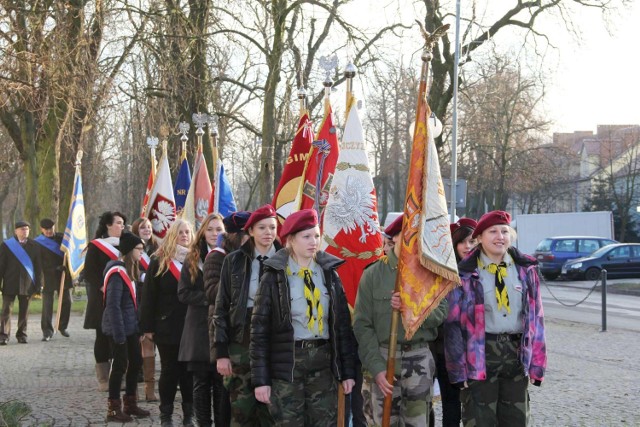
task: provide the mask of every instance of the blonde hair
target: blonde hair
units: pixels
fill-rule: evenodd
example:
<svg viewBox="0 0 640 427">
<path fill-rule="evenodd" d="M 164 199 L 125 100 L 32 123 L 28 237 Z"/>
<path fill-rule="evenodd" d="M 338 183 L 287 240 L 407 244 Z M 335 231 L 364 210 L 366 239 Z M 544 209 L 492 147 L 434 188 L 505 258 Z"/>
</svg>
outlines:
<svg viewBox="0 0 640 427">
<path fill-rule="evenodd" d="M 194 283 L 197 277 L 198 265 L 200 258 L 200 243 L 203 238 L 204 240 L 204 234 L 210 222 L 216 219 L 218 219 L 221 223 L 224 229 L 223 217 L 218 213 L 211 213 L 204 220 L 196 235 L 194 240 L 192 240 L 187 258 L 184 262 L 188 265 L 191 281 Z"/>
<path fill-rule="evenodd" d="M 183 225 L 187 226 L 192 240 L 193 242 L 193 231 L 190 223 L 182 219 L 176 219 L 169 229 L 161 245 L 156 253 L 159 263 L 159 268 L 156 276 L 160 276 L 168 270 L 172 259 L 176 251 L 177 243 L 180 229 Z"/>
</svg>

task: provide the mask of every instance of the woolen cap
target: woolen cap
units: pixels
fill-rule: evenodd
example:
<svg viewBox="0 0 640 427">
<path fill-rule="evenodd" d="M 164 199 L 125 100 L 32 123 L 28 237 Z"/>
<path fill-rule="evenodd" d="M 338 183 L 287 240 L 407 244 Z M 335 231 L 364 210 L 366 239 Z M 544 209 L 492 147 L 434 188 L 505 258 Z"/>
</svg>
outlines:
<svg viewBox="0 0 640 427">
<path fill-rule="evenodd" d="M 238 211 L 232 213 L 228 215 L 223 219 L 223 223 L 225 227 L 225 231 L 228 233 L 235 233 L 243 231 L 243 230 L 249 219 L 251 215 L 251 212 L 245 211 Z"/>
<path fill-rule="evenodd" d="M 280 232 L 280 237 L 284 240 L 288 235 L 313 228 L 318 225 L 318 217 L 316 211 L 313 209 L 304 209 L 291 214 L 285 219 Z"/>
<path fill-rule="evenodd" d="M 471 237 L 475 238 L 479 235 L 485 230 L 495 225 L 510 225 L 511 220 L 511 216 L 508 212 L 497 210 L 486 213 L 480 218 L 474 231 Z"/>
<path fill-rule="evenodd" d="M 403 223 L 404 214 L 401 214 L 388 226 L 385 228 L 383 234 L 388 238 L 392 238 L 397 234 L 401 232 Z"/>
<path fill-rule="evenodd" d="M 30 227 L 30 223 L 26 221 L 22 220 L 21 221 L 17 221 L 14 228 L 16 229 L 24 227 Z"/>
<path fill-rule="evenodd" d="M 256 223 L 264 219 L 269 218 L 276 218 L 277 215 L 275 209 L 271 205 L 267 204 L 257 209 L 252 213 L 244 226 L 244 230 L 248 230 L 251 227 Z"/>
<path fill-rule="evenodd" d="M 44 229 L 48 229 L 52 228 L 55 224 L 54 221 L 48 218 L 45 218 L 40 221 L 40 227 Z"/>
<path fill-rule="evenodd" d="M 474 230 L 477 226 L 477 222 L 474 220 L 470 218 L 460 218 L 457 222 L 450 224 L 450 231 L 452 235 L 459 229 L 463 227 L 469 228 L 470 230 Z"/>
<path fill-rule="evenodd" d="M 144 246 L 143 240 L 138 236 L 130 232 L 126 231 L 121 234 L 118 247 L 121 255 L 125 255 L 133 250 L 137 245 L 141 244 Z"/>
</svg>

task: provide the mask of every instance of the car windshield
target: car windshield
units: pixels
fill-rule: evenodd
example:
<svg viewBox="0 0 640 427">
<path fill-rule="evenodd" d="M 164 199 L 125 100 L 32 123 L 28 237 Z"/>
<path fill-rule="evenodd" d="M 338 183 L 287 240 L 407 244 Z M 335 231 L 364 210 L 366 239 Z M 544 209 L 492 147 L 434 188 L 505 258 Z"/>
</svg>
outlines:
<svg viewBox="0 0 640 427">
<path fill-rule="evenodd" d="M 551 249 L 552 239 L 543 239 L 538 245 L 536 249 L 537 252 L 549 252 Z"/>
<path fill-rule="evenodd" d="M 597 258 L 601 257 L 611 249 L 609 246 L 605 246 L 595 251 L 588 256 L 592 257 Z"/>
</svg>

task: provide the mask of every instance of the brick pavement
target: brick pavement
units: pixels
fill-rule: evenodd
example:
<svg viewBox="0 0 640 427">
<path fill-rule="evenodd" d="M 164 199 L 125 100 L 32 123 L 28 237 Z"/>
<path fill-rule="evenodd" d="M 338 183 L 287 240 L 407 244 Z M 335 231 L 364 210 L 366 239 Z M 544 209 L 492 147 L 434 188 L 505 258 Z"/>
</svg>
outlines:
<svg viewBox="0 0 640 427">
<path fill-rule="evenodd" d="M 547 319 L 549 366 L 543 387 L 531 387 L 532 426 L 640 426 L 640 411 L 636 400 L 640 396 L 639 367 L 640 341 L 638 332 L 618 330 L 600 333 L 597 327 Z M 50 343 L 40 342 L 39 319 L 33 315 L 30 319 L 30 339 L 27 345 L 17 344 L 13 336 L 7 347 L 0 347 L 0 402 L 15 399 L 29 403 L 33 412 L 23 419 L 22 426 L 74 426 L 105 425 L 106 393 L 99 393 L 96 388 L 92 347 L 93 331 L 82 330 L 82 316 L 74 315 L 69 328 L 71 339 L 56 335 Z M 127 425 L 159 425 L 157 404 L 142 402 L 141 406 L 152 411 L 151 419 L 136 421 Z M 178 422 L 180 411 L 177 407 L 173 420 Z"/>
</svg>

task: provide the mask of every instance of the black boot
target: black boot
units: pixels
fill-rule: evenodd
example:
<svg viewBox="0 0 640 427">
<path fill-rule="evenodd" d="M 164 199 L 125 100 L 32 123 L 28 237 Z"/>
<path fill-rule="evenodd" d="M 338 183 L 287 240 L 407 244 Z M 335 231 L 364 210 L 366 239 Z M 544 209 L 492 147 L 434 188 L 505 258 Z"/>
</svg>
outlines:
<svg viewBox="0 0 640 427">
<path fill-rule="evenodd" d="M 160 415 L 161 427 L 173 427 L 172 419 L 173 409 L 173 405 L 169 404 L 162 405 L 162 403 L 159 407 L 160 411 Z"/>
<path fill-rule="evenodd" d="M 229 427 L 231 419 L 230 399 L 228 390 L 224 385 L 224 377 L 216 372 L 214 372 L 213 387 L 214 422 L 216 427 Z"/>
<path fill-rule="evenodd" d="M 183 426 L 193 427 L 193 403 L 182 403 L 183 419 Z"/>
<path fill-rule="evenodd" d="M 209 372 L 194 372 L 193 379 L 193 407 L 197 424 L 200 427 L 212 427 L 211 412 L 211 386 L 209 378 Z"/>
</svg>

